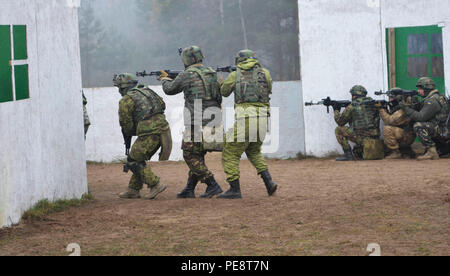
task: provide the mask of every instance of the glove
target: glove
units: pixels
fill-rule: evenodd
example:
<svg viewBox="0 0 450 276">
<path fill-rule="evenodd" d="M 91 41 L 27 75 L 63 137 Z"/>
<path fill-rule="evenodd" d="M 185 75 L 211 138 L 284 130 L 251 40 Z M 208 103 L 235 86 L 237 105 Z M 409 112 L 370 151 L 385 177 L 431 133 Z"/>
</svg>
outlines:
<svg viewBox="0 0 450 276">
<path fill-rule="evenodd" d="M 374 105 L 375 109 L 380 110 L 384 107 L 382 106 L 381 102 L 378 102 Z"/>
<path fill-rule="evenodd" d="M 166 80 L 173 80 L 170 78 L 169 77 L 168 73 L 162 70 L 163 71 L 160 71 L 161 74 L 158 78 L 159 81 Z"/>
</svg>

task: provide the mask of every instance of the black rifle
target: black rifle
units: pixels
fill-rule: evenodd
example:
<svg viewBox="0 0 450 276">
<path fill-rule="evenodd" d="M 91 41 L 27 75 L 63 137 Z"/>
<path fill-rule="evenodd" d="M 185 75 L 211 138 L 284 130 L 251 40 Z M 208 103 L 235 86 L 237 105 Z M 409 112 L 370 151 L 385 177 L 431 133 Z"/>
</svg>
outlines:
<svg viewBox="0 0 450 276">
<path fill-rule="evenodd" d="M 130 150 L 132 141 L 132 136 L 128 136 L 122 131 L 123 136 L 124 140 L 125 148 L 125 153 L 127 157 L 128 158 L 130 154 Z M 127 164 L 126 162 L 123 168 L 123 170 L 126 174 L 127 173 L 131 170 L 130 169 Z"/>
<path fill-rule="evenodd" d="M 348 107 L 352 102 L 350 101 L 339 101 L 331 100 L 330 96 L 326 98 L 321 101 L 316 103 L 310 102 L 305 103 L 305 106 L 312 106 L 319 105 L 323 105 L 327 107 L 327 113 L 331 112 L 329 111 L 330 107 L 335 107 L 340 109 Z"/>
<path fill-rule="evenodd" d="M 384 95 L 391 96 L 406 96 L 404 97 L 413 96 L 417 96 L 419 95 L 418 91 L 412 90 L 395 89 L 386 92 L 380 91 L 375 92 L 375 95 L 380 96 Z"/>
<path fill-rule="evenodd" d="M 216 72 L 230 73 L 235 71 L 238 69 L 235 67 L 231 66 L 228 66 L 224 67 L 217 67 Z"/>
<path fill-rule="evenodd" d="M 161 71 L 156 71 L 148 73 L 145 70 L 141 72 L 137 72 L 136 75 L 138 77 L 156 76 L 159 77 L 162 75 Z M 169 78 L 174 79 L 180 74 L 182 73 L 182 71 L 178 71 L 164 70 L 168 75 Z"/>
</svg>

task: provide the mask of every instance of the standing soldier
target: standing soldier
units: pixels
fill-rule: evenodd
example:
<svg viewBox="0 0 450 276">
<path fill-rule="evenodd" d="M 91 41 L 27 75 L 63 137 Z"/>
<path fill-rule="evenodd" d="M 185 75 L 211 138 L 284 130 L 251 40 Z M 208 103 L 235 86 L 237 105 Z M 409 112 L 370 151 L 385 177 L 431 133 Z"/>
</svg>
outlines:
<svg viewBox="0 0 450 276">
<path fill-rule="evenodd" d="M 414 122 L 414 132 L 420 139 L 426 150 L 425 154 L 418 157 L 418 160 L 435 160 L 439 159 L 439 155 L 437 152 L 436 145 L 433 139 L 442 136 L 446 136 L 447 127 L 446 126 L 449 110 L 447 99 L 436 90 L 436 86 L 432 78 L 424 77 L 417 82 L 417 86 L 420 96 L 424 97 L 420 111 L 417 111 L 409 107 L 407 103 L 402 103 L 401 106 L 405 113 Z"/>
<path fill-rule="evenodd" d="M 161 71 L 161 79 L 164 92 L 168 95 L 176 95 L 184 91 L 185 105 L 185 131 L 182 146 L 184 159 L 190 170 L 186 188 L 178 194 L 178 198 L 195 198 L 195 189 L 199 181 L 207 185 L 206 191 L 200 198 L 211 198 L 223 192 L 222 189 L 216 181 L 213 174 L 208 169 L 205 162 L 205 156 L 207 152 L 204 147 L 202 129 L 217 118 L 204 118 L 204 112 L 210 108 L 215 108 L 220 114 L 215 113 L 215 116 L 221 116 L 220 110 L 222 102 L 222 97 L 220 91 L 220 85 L 217 78 L 217 74 L 212 68 L 206 67 L 202 64 L 204 57 L 199 47 L 193 46 L 184 49 L 181 53 L 181 57 L 186 69 L 173 80 L 169 78 L 167 72 Z M 196 122 L 196 113 L 200 113 L 202 117 L 200 122 Z"/>
<path fill-rule="evenodd" d="M 402 155 L 400 151 L 400 147 L 410 147 L 413 143 L 416 137 L 414 133 L 412 125 L 410 120 L 403 110 L 401 108 L 400 104 L 404 99 L 404 97 L 400 95 L 401 96 L 390 96 L 390 104 L 392 107 L 391 113 L 389 114 L 386 109 L 380 109 L 380 116 L 385 124 L 383 131 L 385 146 L 391 151 L 390 155 L 385 158 L 387 159 L 401 159 Z M 417 104 L 418 100 L 417 97 L 408 97 L 407 101 L 416 102 Z M 399 88 L 395 88 L 392 90 L 401 89 Z"/>
<path fill-rule="evenodd" d="M 130 181 L 128 191 L 120 194 L 120 198 L 133 199 L 140 198 L 140 192 L 144 183 L 149 187 L 150 191 L 149 195 L 145 196 L 146 199 L 154 199 L 167 188 L 166 186 L 160 183 L 160 178 L 154 174 L 146 162 L 157 152 L 162 145 L 164 140 L 166 140 L 165 136 L 170 135 L 170 128 L 168 123 L 164 114 L 166 106 L 162 98 L 157 95 L 154 91 L 143 85 L 139 85 L 135 77 L 136 76 L 127 73 L 114 76 L 114 86 L 118 87 L 122 98 L 119 105 L 119 119 L 123 134 L 131 141 L 131 136 L 139 136 L 130 152 L 124 169 L 132 171 L 133 175 Z M 170 145 L 168 149 L 163 148 L 162 151 L 171 150 Z"/>
<path fill-rule="evenodd" d="M 338 125 L 335 132 L 337 139 L 344 151 L 344 156 L 336 159 L 338 161 L 352 161 L 354 158 L 349 141 L 356 143 L 356 146 L 354 151 L 357 157 L 362 157 L 364 149 L 364 140 L 367 139 L 379 140 L 380 136 L 380 119 L 379 114 L 375 107 L 375 103 L 373 99 L 367 96 L 367 91 L 363 86 L 357 85 L 350 90 L 352 97 L 352 104 L 348 106 L 342 114 L 340 112 L 340 108 L 333 105 L 335 120 Z M 350 123 L 350 127 L 344 126 Z"/>
<path fill-rule="evenodd" d="M 234 90 L 235 98 L 236 122 L 234 126 L 227 135 L 224 148 L 222 162 L 229 183 L 232 188 L 224 194 L 219 196 L 219 198 L 230 199 L 235 199 L 242 198 L 240 187 L 240 176 L 239 165 L 241 156 L 245 152 L 250 161 L 256 168 L 258 173 L 262 178 L 265 184 L 269 196 L 274 195 L 277 189 L 277 185 L 273 182 L 264 157 L 261 152 L 261 148 L 267 132 L 269 111 L 270 107 L 270 96 L 272 92 L 272 79 L 268 70 L 262 68 L 253 51 L 249 50 L 243 50 L 238 53 L 236 59 L 237 71 L 231 73 L 225 81 L 222 87 L 222 95 L 228 98 Z"/>
</svg>

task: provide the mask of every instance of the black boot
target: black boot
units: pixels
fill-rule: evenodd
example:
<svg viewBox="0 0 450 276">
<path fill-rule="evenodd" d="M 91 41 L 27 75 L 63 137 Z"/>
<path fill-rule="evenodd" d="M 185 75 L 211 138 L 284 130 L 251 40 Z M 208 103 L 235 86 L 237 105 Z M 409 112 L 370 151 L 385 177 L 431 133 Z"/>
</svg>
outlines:
<svg viewBox="0 0 450 276">
<path fill-rule="evenodd" d="M 181 192 L 177 195 L 177 198 L 195 198 L 195 189 L 198 183 L 197 177 L 195 176 L 190 176 L 188 180 L 186 188 Z"/>
<path fill-rule="evenodd" d="M 235 180 L 237 181 L 230 182 L 230 190 L 223 194 L 218 196 L 217 198 L 224 199 L 241 199 L 242 197 L 240 188 L 240 184 L 239 180 Z"/>
<path fill-rule="evenodd" d="M 345 150 L 343 156 L 336 159 L 336 161 L 354 161 L 354 159 L 353 154 L 351 150 Z"/>
<path fill-rule="evenodd" d="M 207 189 L 205 193 L 199 197 L 203 198 L 211 198 L 217 195 L 222 193 L 223 191 L 212 175 L 211 177 L 206 180 Z"/>
<path fill-rule="evenodd" d="M 276 192 L 278 187 L 273 181 L 269 172 L 270 171 L 265 171 L 260 174 L 264 182 L 269 196 L 273 196 Z"/>
</svg>

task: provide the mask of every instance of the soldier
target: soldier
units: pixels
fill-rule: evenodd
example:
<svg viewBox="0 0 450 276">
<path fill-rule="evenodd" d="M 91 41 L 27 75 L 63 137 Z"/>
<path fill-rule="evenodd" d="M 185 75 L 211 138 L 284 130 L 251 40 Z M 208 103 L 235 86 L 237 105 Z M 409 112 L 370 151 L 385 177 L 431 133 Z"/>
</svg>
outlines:
<svg viewBox="0 0 450 276">
<path fill-rule="evenodd" d="M 333 106 L 334 112 L 335 120 L 338 125 L 335 132 L 338 141 L 344 151 L 344 156 L 336 159 L 338 161 L 350 161 L 354 160 L 352 149 L 349 143 L 349 140 L 357 144 L 354 150 L 356 156 L 360 158 L 362 157 L 364 148 L 364 140 L 368 138 L 376 140 L 380 138 L 380 120 L 378 111 L 375 108 L 375 104 L 373 99 L 367 96 L 367 91 L 363 86 L 357 85 L 350 90 L 352 97 L 352 104 L 348 106 L 342 114 L 340 112 L 340 108 L 337 106 Z M 344 126 L 350 123 L 350 127 Z"/>
<path fill-rule="evenodd" d="M 413 143 L 416 137 L 414 133 L 412 125 L 410 120 L 403 110 L 401 109 L 400 104 L 404 99 L 404 97 L 400 95 L 398 96 L 390 96 L 390 104 L 392 108 L 391 112 L 389 114 L 386 109 L 380 109 L 380 115 L 382 119 L 385 124 L 383 131 L 384 138 L 384 142 L 387 148 L 391 151 L 390 155 L 385 158 L 388 159 L 401 159 L 402 155 L 400 151 L 400 147 L 410 147 Z M 408 97 L 407 101 L 412 101 L 416 103 L 418 102 L 417 97 Z M 395 88 L 392 90 L 399 89 L 400 88 Z"/>
<path fill-rule="evenodd" d="M 264 182 L 269 196 L 274 195 L 277 190 L 277 186 L 273 181 L 261 150 L 267 131 L 270 106 L 270 96 L 272 92 L 272 79 L 268 70 L 262 68 L 253 51 L 249 50 L 243 50 L 238 53 L 236 59 L 237 71 L 230 74 L 222 86 L 222 95 L 228 98 L 234 90 L 235 98 L 236 122 L 233 128 L 228 132 L 224 147 L 222 162 L 231 189 L 217 198 L 232 199 L 237 199 L 242 198 L 240 187 L 240 178 L 239 165 L 241 156 L 245 152 Z"/>
<path fill-rule="evenodd" d="M 87 111 L 86 104 L 87 106 L 87 100 L 84 94 L 84 92 L 82 92 L 83 104 L 84 123 L 85 138 L 86 140 L 86 135 L 91 124 L 89 118 Z"/>
<path fill-rule="evenodd" d="M 421 141 L 426 150 L 425 154 L 418 157 L 418 160 L 435 160 L 439 159 L 439 155 L 437 152 L 436 145 L 433 139 L 442 136 L 446 136 L 447 127 L 446 126 L 449 110 L 447 99 L 436 90 L 436 86 L 434 82 L 431 78 L 425 77 L 420 79 L 417 83 L 418 92 L 424 99 L 421 105 L 420 111 L 417 111 L 412 108 L 406 103 L 401 104 L 402 109 L 414 124 L 414 131 Z"/>
<path fill-rule="evenodd" d="M 220 91 L 220 87 L 215 70 L 202 64 L 204 57 L 200 48 L 196 46 L 192 46 L 182 50 L 181 57 L 186 69 L 173 81 L 166 72 L 162 71 L 161 79 L 164 92 L 168 95 L 176 95 L 184 91 L 185 103 L 185 131 L 182 146 L 184 159 L 190 170 L 186 188 L 178 194 L 178 198 L 195 198 L 195 188 L 199 182 L 205 183 L 207 186 L 206 192 L 200 198 L 211 198 L 223 192 L 212 173 L 207 167 L 205 161 L 206 152 L 203 142 L 202 129 L 217 118 L 205 118 L 204 113 L 207 109 L 214 109 L 220 111 L 214 115 L 219 116 L 221 122 L 221 114 L 220 110 L 222 102 L 222 97 Z M 200 122 L 196 122 L 195 113 L 201 113 L 202 119 Z"/>
<path fill-rule="evenodd" d="M 119 198 L 131 199 L 140 198 L 140 192 L 144 183 L 150 188 L 150 193 L 144 198 L 149 199 L 154 199 L 161 193 L 166 190 L 166 186 L 160 183 L 160 178 L 154 174 L 146 162 L 158 151 L 162 144 L 165 135 L 170 135 L 170 128 L 168 123 L 164 114 L 166 107 L 162 98 L 157 95 L 154 91 L 143 85 L 139 85 L 135 77 L 136 76 L 127 73 L 114 76 L 114 86 L 118 87 L 122 98 L 119 104 L 119 118 L 123 133 L 125 137 L 139 136 L 131 149 L 125 167 L 132 171 L 133 175 L 130 181 L 128 190 L 120 195 Z M 163 148 L 162 151 L 167 150 Z"/>
</svg>

